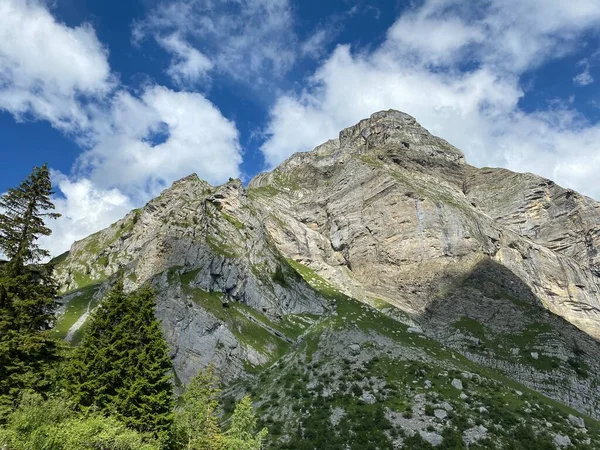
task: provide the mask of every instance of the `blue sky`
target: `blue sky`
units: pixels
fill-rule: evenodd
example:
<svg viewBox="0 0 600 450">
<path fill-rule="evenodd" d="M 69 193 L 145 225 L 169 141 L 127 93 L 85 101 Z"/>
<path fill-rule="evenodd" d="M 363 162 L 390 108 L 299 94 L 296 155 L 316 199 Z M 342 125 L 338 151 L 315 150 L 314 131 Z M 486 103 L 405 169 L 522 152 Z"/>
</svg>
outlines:
<svg viewBox="0 0 600 450">
<path fill-rule="evenodd" d="M 379 109 L 396 108 L 415 116 L 422 125 L 462 149 L 471 165 L 501 167 L 538 173 L 600 200 L 600 144 L 600 0 L 493 0 L 466 2 L 455 0 L 391 1 L 197 0 L 103 0 L 5 0 L 0 3 L 0 137 L 2 141 L 0 192 L 20 182 L 34 166 L 48 161 L 58 191 L 55 203 L 64 216 L 52 225 L 55 234 L 44 243 L 54 254 L 66 250 L 72 242 L 117 220 L 131 208 L 139 206 L 176 180 L 194 171 L 215 185 L 235 176 L 247 181 L 258 172 L 270 169 L 295 151 L 307 151 Z"/>
</svg>

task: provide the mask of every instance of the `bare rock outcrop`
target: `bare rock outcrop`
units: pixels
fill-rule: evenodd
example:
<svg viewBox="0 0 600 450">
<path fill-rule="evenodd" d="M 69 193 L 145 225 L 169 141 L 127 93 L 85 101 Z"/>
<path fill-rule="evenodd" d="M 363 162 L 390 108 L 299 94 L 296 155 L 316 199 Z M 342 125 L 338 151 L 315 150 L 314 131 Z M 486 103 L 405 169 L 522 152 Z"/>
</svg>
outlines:
<svg viewBox="0 0 600 450">
<path fill-rule="evenodd" d="M 294 154 L 273 171 L 257 175 L 246 188 L 236 179 L 216 188 L 192 175 L 179 181 L 156 198 L 108 228 L 74 244 L 56 271 L 69 300 L 94 285 L 97 300 L 120 273 L 128 290 L 150 282 L 158 291 L 158 314 L 171 349 L 178 380 L 185 384 L 197 371 L 213 361 L 227 380 L 246 376 L 248 367 L 260 367 L 273 363 L 301 343 L 312 324 L 324 333 L 321 339 L 331 338 L 334 332 L 318 324 L 335 313 L 335 300 L 346 296 L 374 306 L 385 305 L 387 313 L 411 329 L 415 339 L 433 338 L 474 362 L 500 372 L 536 390 L 598 418 L 600 346 L 600 203 L 534 175 L 469 166 L 460 150 L 422 128 L 412 116 L 396 111 L 382 111 L 340 132 L 339 136 L 309 152 Z"/>
</svg>

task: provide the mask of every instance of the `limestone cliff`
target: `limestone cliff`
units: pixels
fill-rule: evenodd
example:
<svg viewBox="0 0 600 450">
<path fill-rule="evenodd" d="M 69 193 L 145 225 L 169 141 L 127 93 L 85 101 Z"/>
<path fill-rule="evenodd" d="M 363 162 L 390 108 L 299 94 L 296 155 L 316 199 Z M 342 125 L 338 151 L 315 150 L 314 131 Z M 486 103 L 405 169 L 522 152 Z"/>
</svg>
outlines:
<svg viewBox="0 0 600 450">
<path fill-rule="evenodd" d="M 478 169 L 467 165 L 461 152 L 446 142 L 431 135 L 411 117 L 394 111 L 378 113 L 341 133 L 338 141 L 331 141 L 312 152 L 294 155 L 271 173 L 259 175 L 249 185 L 249 195 L 254 194 L 263 211 L 267 211 L 268 228 L 282 252 L 303 261 L 357 298 L 381 298 L 405 310 L 420 314 L 437 298 L 445 296 L 484 260 L 489 258 L 507 268 L 528 285 L 540 302 L 549 310 L 561 316 L 596 338 L 600 338 L 600 278 L 598 274 L 600 235 L 600 204 L 534 175 L 513 173 L 502 169 Z"/>
<path fill-rule="evenodd" d="M 382 111 L 356 124 L 310 152 L 294 154 L 272 172 L 257 175 L 245 189 L 237 179 L 215 188 L 193 175 L 179 181 L 141 209 L 133 211 L 114 225 L 75 244 L 60 263 L 57 272 L 65 293 L 65 305 L 58 330 L 75 343 L 85 328 L 85 318 L 120 271 L 129 290 L 150 282 L 158 292 L 158 314 L 171 347 L 177 379 L 184 384 L 211 361 L 216 363 L 226 380 L 252 380 L 259 376 L 266 396 L 273 383 L 290 373 L 289 364 L 307 364 L 316 357 L 320 368 L 306 366 L 300 377 L 322 376 L 323 366 L 333 373 L 359 369 L 376 358 L 432 364 L 442 371 L 483 369 L 481 377 L 500 380 L 510 379 L 594 417 L 600 417 L 600 344 L 600 203 L 534 175 L 468 166 L 461 151 L 421 127 L 414 118 L 397 111 Z M 272 406 L 280 417 L 298 418 L 292 410 Z M 333 378 L 330 395 L 346 392 Z M 403 422 L 389 406 L 388 420 Z M 427 435 L 425 424 L 417 432 Z M 349 367 L 344 358 L 353 358 Z"/>
<path fill-rule="evenodd" d="M 254 207 L 248 200 L 239 179 L 215 188 L 193 175 L 179 181 L 141 209 L 134 211 L 112 226 L 73 245 L 69 254 L 57 269 L 58 277 L 67 292 L 76 291 L 66 296 L 68 300 L 78 295 L 89 303 L 99 298 L 118 272 L 122 272 L 126 289 L 132 290 L 147 282 L 154 285 L 159 296 L 158 315 L 162 319 L 166 337 L 171 345 L 178 379 L 185 383 L 202 367 L 213 361 L 228 377 L 243 374 L 244 361 L 257 365 L 265 364 L 289 339 L 274 328 L 258 326 L 265 322 L 287 320 L 302 320 L 302 315 L 323 314 L 326 304 L 300 277 L 283 277 L 292 271 L 285 259 L 272 244 Z M 83 324 L 72 315 L 66 314 L 70 321 L 62 326 L 63 332 L 71 331 L 70 338 Z M 248 316 L 250 330 L 236 328 L 233 322 L 237 315 Z M 259 334 L 246 340 L 245 332 Z M 79 302 L 80 311 L 88 309 L 84 302 Z"/>
</svg>

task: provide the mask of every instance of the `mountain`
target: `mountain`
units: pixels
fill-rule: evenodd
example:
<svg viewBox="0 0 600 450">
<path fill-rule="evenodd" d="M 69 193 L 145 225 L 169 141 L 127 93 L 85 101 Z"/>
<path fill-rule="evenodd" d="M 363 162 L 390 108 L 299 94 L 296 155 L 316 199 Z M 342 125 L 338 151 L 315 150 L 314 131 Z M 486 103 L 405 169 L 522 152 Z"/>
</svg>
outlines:
<svg viewBox="0 0 600 450">
<path fill-rule="evenodd" d="M 236 179 L 216 188 L 192 175 L 177 182 L 143 207 L 107 228 L 73 244 L 69 252 L 58 259 L 57 274 L 65 295 L 56 332 L 75 344 L 85 332 L 85 320 L 121 270 L 128 291 L 150 282 L 158 292 L 158 315 L 171 348 L 177 384 L 184 385 L 211 361 L 219 369 L 231 398 L 252 391 L 264 422 L 271 428 L 271 448 L 426 448 L 430 445 L 452 448 L 452 442 L 471 448 L 504 448 L 518 441 L 530 446 L 505 448 L 600 448 L 600 272 L 600 203 L 534 175 L 468 165 L 461 151 L 425 130 L 409 115 L 391 110 L 373 114 L 312 151 L 293 155 L 272 172 L 257 175 L 246 188 Z"/>
</svg>

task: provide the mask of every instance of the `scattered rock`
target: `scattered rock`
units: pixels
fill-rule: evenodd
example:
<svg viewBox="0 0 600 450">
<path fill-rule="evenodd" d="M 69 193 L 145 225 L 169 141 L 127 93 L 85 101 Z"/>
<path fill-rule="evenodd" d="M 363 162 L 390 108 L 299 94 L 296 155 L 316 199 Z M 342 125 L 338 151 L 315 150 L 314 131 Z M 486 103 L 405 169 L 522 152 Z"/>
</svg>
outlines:
<svg viewBox="0 0 600 450">
<path fill-rule="evenodd" d="M 488 409 L 486 407 L 482 406 L 480 407 L 479 408 L 479 412 L 483 414 L 485 413 L 486 414 L 488 413 Z"/>
<path fill-rule="evenodd" d="M 349 346 L 350 353 L 354 356 L 360 354 L 361 350 L 361 348 L 359 344 L 354 343 Z"/>
<path fill-rule="evenodd" d="M 442 443 L 443 439 L 443 437 L 439 434 L 435 432 L 418 431 L 423 439 L 433 446 L 438 446 Z"/>
<path fill-rule="evenodd" d="M 531 357 L 536 360 L 539 358 L 539 353 L 537 352 L 531 352 Z"/>
<path fill-rule="evenodd" d="M 406 330 L 410 333 L 419 334 L 423 334 L 423 330 L 421 328 L 417 327 L 410 327 Z"/>
<path fill-rule="evenodd" d="M 447 418 L 448 416 L 446 410 L 442 409 L 435 409 L 434 412 L 434 416 L 438 419 L 443 420 Z"/>
<path fill-rule="evenodd" d="M 367 404 L 374 404 L 376 401 L 376 399 L 374 395 L 368 392 L 363 392 L 362 397 L 361 395 L 360 400 Z"/>
<path fill-rule="evenodd" d="M 426 389 L 430 389 L 432 386 L 432 384 L 430 380 L 425 380 L 424 385 Z"/>
<path fill-rule="evenodd" d="M 463 432 L 463 440 L 467 446 L 477 442 L 487 437 L 487 428 L 481 425 L 479 425 L 468 429 Z"/>
<path fill-rule="evenodd" d="M 459 379 L 454 378 L 451 382 L 452 386 L 459 390 L 463 390 L 463 385 L 461 380 Z"/>
<path fill-rule="evenodd" d="M 568 447 L 572 445 L 571 441 L 569 437 L 561 434 L 558 434 L 554 436 L 553 442 L 556 446 L 558 448 L 564 448 Z"/>
<path fill-rule="evenodd" d="M 442 402 L 440 405 L 440 407 L 447 411 L 453 411 L 453 409 L 452 405 L 449 404 L 451 403 L 446 402 Z"/>
<path fill-rule="evenodd" d="M 459 396 L 460 399 L 465 400 L 469 397 L 464 393 L 461 393 Z"/>
<path fill-rule="evenodd" d="M 585 423 L 583 419 L 579 417 L 569 414 L 568 419 L 571 424 L 576 427 L 581 428 L 585 428 Z"/>
<path fill-rule="evenodd" d="M 341 420 L 346 414 L 344 409 L 340 407 L 336 407 L 332 409 L 330 417 L 330 422 L 334 427 L 338 425 Z"/>
</svg>

